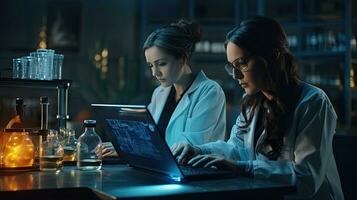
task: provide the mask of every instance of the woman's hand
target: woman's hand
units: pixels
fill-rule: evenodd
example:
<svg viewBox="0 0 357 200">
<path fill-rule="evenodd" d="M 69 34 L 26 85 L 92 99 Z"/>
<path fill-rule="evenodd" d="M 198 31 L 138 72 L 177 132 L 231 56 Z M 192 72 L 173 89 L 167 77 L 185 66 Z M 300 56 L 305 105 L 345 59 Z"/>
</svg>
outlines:
<svg viewBox="0 0 357 200">
<path fill-rule="evenodd" d="M 171 148 L 173 155 L 177 160 L 178 163 L 184 165 L 193 157 L 201 153 L 201 150 L 197 147 L 194 146 L 190 144 L 181 143 L 179 144 L 174 144 Z"/>
<path fill-rule="evenodd" d="M 241 170 L 244 170 L 244 166 L 240 166 L 235 162 L 232 160 L 226 159 L 222 156 L 213 154 L 207 154 L 205 155 L 198 155 L 189 160 L 187 164 L 190 165 L 192 165 L 194 167 L 213 167 L 218 169 L 227 170 L 231 171 L 236 174 L 244 172 Z"/>
<path fill-rule="evenodd" d="M 102 152 L 101 152 L 103 157 L 114 156 L 118 156 L 118 155 L 113 146 L 112 143 L 108 142 L 104 142 L 103 144 L 102 142 Z"/>
</svg>

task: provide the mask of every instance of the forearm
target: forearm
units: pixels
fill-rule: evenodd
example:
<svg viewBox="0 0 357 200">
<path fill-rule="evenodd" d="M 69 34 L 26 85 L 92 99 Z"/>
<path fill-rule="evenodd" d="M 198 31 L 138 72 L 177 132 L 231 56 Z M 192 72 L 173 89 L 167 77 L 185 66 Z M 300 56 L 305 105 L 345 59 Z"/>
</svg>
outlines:
<svg viewBox="0 0 357 200">
<path fill-rule="evenodd" d="M 217 142 L 213 142 L 205 144 L 200 145 L 196 145 L 200 150 L 202 154 L 215 154 L 220 155 L 227 159 L 236 160 L 240 160 L 239 151 L 235 146 L 226 142 L 222 141 L 215 141 Z"/>
</svg>

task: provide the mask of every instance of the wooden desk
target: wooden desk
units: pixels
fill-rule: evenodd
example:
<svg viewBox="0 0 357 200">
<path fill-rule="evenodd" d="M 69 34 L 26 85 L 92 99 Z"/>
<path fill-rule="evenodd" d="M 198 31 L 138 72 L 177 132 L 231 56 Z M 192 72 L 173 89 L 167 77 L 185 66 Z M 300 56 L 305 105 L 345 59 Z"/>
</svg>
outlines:
<svg viewBox="0 0 357 200">
<path fill-rule="evenodd" d="M 109 199 L 187 199 L 218 199 L 222 198 L 227 199 L 231 198 L 234 199 L 283 199 L 283 195 L 293 194 L 296 189 L 293 183 L 286 183 L 274 182 L 266 180 L 260 180 L 244 177 L 237 177 L 233 179 L 207 180 L 197 181 L 182 183 L 170 181 L 151 173 L 129 167 L 125 165 L 104 165 L 102 171 L 92 172 L 80 171 L 73 167 L 66 166 L 60 173 L 42 172 L 37 171 L 12 174 L 0 174 L 0 199 L 5 200 L 30 199 L 63 200 L 75 200 L 84 199 L 88 200 Z"/>
</svg>

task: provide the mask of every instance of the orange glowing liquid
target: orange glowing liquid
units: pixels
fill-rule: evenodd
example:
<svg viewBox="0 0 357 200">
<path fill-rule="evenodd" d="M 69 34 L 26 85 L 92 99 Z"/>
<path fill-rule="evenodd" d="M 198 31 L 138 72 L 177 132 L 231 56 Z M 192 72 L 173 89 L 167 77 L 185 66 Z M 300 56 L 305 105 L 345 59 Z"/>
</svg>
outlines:
<svg viewBox="0 0 357 200">
<path fill-rule="evenodd" d="M 63 161 L 75 161 L 76 159 L 76 153 L 75 149 L 70 147 L 68 148 L 69 147 L 64 147 L 64 152 Z"/>
<path fill-rule="evenodd" d="M 10 136 L 5 144 L 3 155 L 3 163 L 5 167 L 13 168 L 20 167 L 32 167 L 34 160 L 35 151 L 34 146 L 31 140 L 26 132 L 13 132 Z"/>
</svg>

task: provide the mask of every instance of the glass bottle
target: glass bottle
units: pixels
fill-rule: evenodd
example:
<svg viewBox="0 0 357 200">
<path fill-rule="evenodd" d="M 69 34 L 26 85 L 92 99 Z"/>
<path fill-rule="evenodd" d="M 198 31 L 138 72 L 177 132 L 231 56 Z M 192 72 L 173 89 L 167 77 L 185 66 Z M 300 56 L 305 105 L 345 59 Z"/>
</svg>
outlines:
<svg viewBox="0 0 357 200">
<path fill-rule="evenodd" d="M 75 137 L 75 131 L 70 129 L 65 129 L 63 143 L 64 152 L 64 156 L 63 160 L 66 161 L 75 161 L 76 159 L 76 150 L 77 140 Z"/>
<path fill-rule="evenodd" d="M 22 98 L 16 98 L 16 115 L 7 123 L 6 128 L 24 128 L 23 120 L 24 116 L 24 106 L 25 108 L 24 102 Z"/>
<path fill-rule="evenodd" d="M 41 130 L 47 130 L 48 128 L 48 108 L 49 104 L 48 97 L 44 96 L 40 97 L 41 113 Z"/>
<path fill-rule="evenodd" d="M 102 143 L 101 139 L 98 135 L 95 130 L 96 122 L 95 120 L 84 120 L 84 122 L 85 132 L 78 138 L 77 147 L 77 168 L 81 170 L 97 170 L 101 169 L 102 163 L 102 153 L 101 155 L 102 147 Z"/>
<path fill-rule="evenodd" d="M 22 121 L 24 114 L 24 106 L 23 99 L 21 98 L 16 98 L 16 115 L 18 115 Z"/>
<path fill-rule="evenodd" d="M 48 112 L 49 102 L 48 97 L 44 96 L 42 96 L 40 97 L 41 115 L 41 127 L 39 131 L 39 135 L 41 135 L 43 140 L 47 140 L 46 139 L 48 132 Z"/>
</svg>

